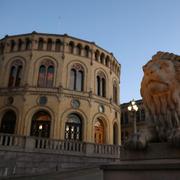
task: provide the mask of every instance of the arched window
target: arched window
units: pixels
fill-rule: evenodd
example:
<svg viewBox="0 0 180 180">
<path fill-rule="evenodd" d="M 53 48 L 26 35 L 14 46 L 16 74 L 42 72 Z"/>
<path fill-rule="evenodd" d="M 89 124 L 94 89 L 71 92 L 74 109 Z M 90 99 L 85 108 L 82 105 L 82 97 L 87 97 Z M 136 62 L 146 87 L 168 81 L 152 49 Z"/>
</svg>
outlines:
<svg viewBox="0 0 180 180">
<path fill-rule="evenodd" d="M 36 84 L 40 87 L 53 87 L 54 75 L 54 66 L 53 62 L 49 60 L 46 60 L 42 62 L 39 68 L 38 79 L 38 83 Z"/>
<path fill-rule="evenodd" d="M 105 57 L 104 53 L 101 53 L 100 60 L 101 63 L 104 64 L 104 57 Z"/>
<path fill-rule="evenodd" d="M 105 64 L 108 68 L 109 66 L 109 56 L 107 56 L 105 60 Z"/>
<path fill-rule="evenodd" d="M 15 45 L 15 41 L 13 40 L 11 40 L 11 45 L 10 50 L 11 52 L 14 51 Z"/>
<path fill-rule="evenodd" d="M 97 83 L 96 81 L 97 93 L 98 96 L 106 97 L 106 79 L 104 73 L 100 72 L 99 72 L 96 78 Z"/>
<path fill-rule="evenodd" d="M 117 123 L 114 123 L 113 128 L 113 143 L 114 145 L 118 145 L 118 128 Z"/>
<path fill-rule="evenodd" d="M 100 51 L 96 50 L 95 55 L 95 60 L 98 61 L 99 61 L 99 52 Z"/>
<path fill-rule="evenodd" d="M 32 45 L 32 43 L 30 39 L 28 39 L 30 38 L 26 39 L 26 50 L 30 50 Z"/>
<path fill-rule="evenodd" d="M 11 66 L 9 77 L 8 87 L 19 87 L 21 83 L 22 75 L 22 68 L 23 70 L 22 62 L 20 60 L 16 60 L 16 62 L 15 60 Z"/>
<path fill-rule="evenodd" d="M 47 138 L 49 138 L 50 134 L 51 118 L 50 114 L 48 112 L 44 111 L 38 111 L 37 114 L 36 112 L 32 118 L 31 129 L 30 135 L 33 136 Z"/>
<path fill-rule="evenodd" d="M 57 39 L 55 45 L 55 50 L 56 52 L 60 52 L 61 50 L 62 43 L 61 42 L 59 39 Z"/>
<path fill-rule="evenodd" d="M 98 144 L 104 144 L 105 142 L 105 134 L 104 130 L 105 132 L 103 121 L 99 118 L 98 117 L 94 125 L 94 142 Z"/>
<path fill-rule="evenodd" d="M 44 42 L 45 41 L 41 38 L 39 38 L 38 46 L 38 50 L 43 50 Z"/>
<path fill-rule="evenodd" d="M 74 42 L 71 41 L 69 44 L 69 52 L 73 54 L 74 52 Z"/>
<path fill-rule="evenodd" d="M 82 91 L 84 90 L 84 71 L 83 67 L 79 64 L 73 64 L 73 65 L 70 72 L 70 88 L 71 90 Z"/>
<path fill-rule="evenodd" d="M 77 55 L 81 55 L 81 52 L 82 48 L 81 44 L 78 44 L 76 47 L 76 53 Z"/>
<path fill-rule="evenodd" d="M 78 115 L 74 113 L 73 113 L 69 115 L 68 114 L 67 120 L 65 126 L 65 139 L 68 140 L 80 140 L 81 142 L 82 138 L 82 120 L 79 115 Z"/>
<path fill-rule="evenodd" d="M 85 46 L 84 51 L 84 56 L 88 58 L 89 56 L 89 46 Z"/>
<path fill-rule="evenodd" d="M 0 131 L 1 133 L 5 133 L 14 134 L 15 133 L 16 119 L 16 115 L 14 111 L 12 110 L 7 111 L 4 115 L 3 115 L 1 123 Z"/>
<path fill-rule="evenodd" d="M 52 50 L 52 40 L 50 39 L 48 39 L 47 46 L 47 50 L 50 51 Z"/>
<path fill-rule="evenodd" d="M 117 84 L 114 80 L 113 87 L 113 102 L 117 104 L 117 98 L 118 100 L 117 93 Z"/>
<path fill-rule="evenodd" d="M 18 50 L 19 52 L 22 48 L 22 45 L 23 43 L 21 39 L 19 39 L 18 42 Z"/>
</svg>

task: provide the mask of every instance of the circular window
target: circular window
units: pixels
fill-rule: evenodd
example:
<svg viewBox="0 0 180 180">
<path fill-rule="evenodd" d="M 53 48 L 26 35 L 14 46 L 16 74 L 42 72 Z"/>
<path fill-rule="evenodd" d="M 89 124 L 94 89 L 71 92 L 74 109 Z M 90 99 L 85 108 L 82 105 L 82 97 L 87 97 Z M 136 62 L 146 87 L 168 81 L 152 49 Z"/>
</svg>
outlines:
<svg viewBox="0 0 180 180">
<path fill-rule="evenodd" d="M 41 96 L 39 99 L 39 104 L 41 105 L 45 105 L 46 104 L 48 99 L 47 98 L 46 96 Z"/>
<path fill-rule="evenodd" d="M 80 104 L 79 100 L 75 99 L 74 98 L 71 102 L 72 107 L 77 109 L 78 107 L 79 109 Z"/>
<path fill-rule="evenodd" d="M 103 113 L 105 110 L 103 105 L 99 105 L 99 112 Z"/>
</svg>

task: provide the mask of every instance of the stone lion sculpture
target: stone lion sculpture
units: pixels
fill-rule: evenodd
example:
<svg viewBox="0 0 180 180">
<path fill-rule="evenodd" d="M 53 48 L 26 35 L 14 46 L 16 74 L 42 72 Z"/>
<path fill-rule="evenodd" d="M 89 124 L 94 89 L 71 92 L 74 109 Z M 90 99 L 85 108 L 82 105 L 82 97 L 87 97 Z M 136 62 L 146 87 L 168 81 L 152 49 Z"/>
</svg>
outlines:
<svg viewBox="0 0 180 180">
<path fill-rule="evenodd" d="M 180 56 L 175 55 L 171 53 L 162 52 L 158 52 L 157 54 L 153 56 L 151 60 L 145 65 L 143 67 L 144 75 L 141 84 L 141 93 L 143 100 L 144 105 L 146 112 L 146 120 L 153 125 L 158 136 L 159 140 L 164 141 L 170 140 L 172 142 L 180 145 Z"/>
</svg>

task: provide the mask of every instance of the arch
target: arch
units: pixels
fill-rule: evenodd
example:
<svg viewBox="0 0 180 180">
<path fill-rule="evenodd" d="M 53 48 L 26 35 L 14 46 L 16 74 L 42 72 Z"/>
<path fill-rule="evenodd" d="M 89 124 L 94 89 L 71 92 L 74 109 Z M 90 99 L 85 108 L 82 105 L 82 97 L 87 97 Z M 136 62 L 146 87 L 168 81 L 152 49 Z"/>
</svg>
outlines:
<svg viewBox="0 0 180 180">
<path fill-rule="evenodd" d="M 16 61 L 15 59 L 11 65 L 9 76 L 8 87 L 19 87 L 21 83 L 22 77 L 22 70 L 23 68 L 22 61 L 18 59 L 16 59 Z"/>
<path fill-rule="evenodd" d="M 113 102 L 117 104 L 118 102 L 118 89 L 117 82 L 115 80 L 113 83 Z"/>
<path fill-rule="evenodd" d="M 38 137 L 49 138 L 50 134 L 51 118 L 50 113 L 49 115 L 48 111 L 42 110 L 38 111 L 33 115 L 31 122 L 31 127 L 30 136 L 34 136 Z"/>
<path fill-rule="evenodd" d="M 27 37 L 26 42 L 25 49 L 28 50 L 30 50 L 32 46 L 32 41 L 28 38 Z"/>
<path fill-rule="evenodd" d="M 56 38 L 55 46 L 55 50 L 56 52 L 60 52 L 61 50 L 62 43 L 61 40 L 57 39 Z"/>
<path fill-rule="evenodd" d="M 44 111 L 48 113 L 50 115 L 51 119 L 50 133 L 50 137 L 54 136 L 53 135 L 54 129 L 53 130 L 54 126 L 54 122 L 56 117 L 55 118 L 55 114 L 53 110 L 54 109 L 49 108 L 51 107 L 46 106 L 40 107 L 42 106 L 34 106 L 30 108 L 26 111 L 25 117 L 24 115 L 24 122 L 22 123 L 27 124 L 23 127 L 25 127 L 24 130 L 24 134 L 28 136 L 31 134 L 31 129 L 32 119 L 33 115 L 40 111 Z"/>
<path fill-rule="evenodd" d="M 102 124 L 103 122 L 104 132 L 104 138 L 103 136 L 104 140 L 104 143 L 108 143 L 108 140 L 110 136 L 108 132 L 110 131 L 109 126 L 110 128 L 108 119 L 106 115 L 101 113 L 96 113 L 93 118 L 92 131 L 92 138 L 94 141 L 95 143 L 95 125 L 96 121 L 100 119 L 101 121 Z"/>
<path fill-rule="evenodd" d="M 84 69 L 81 64 L 77 63 L 74 63 L 71 68 L 70 73 L 70 84 L 69 86 L 71 90 L 82 91 L 84 90 Z"/>
<path fill-rule="evenodd" d="M 71 108 L 68 109 L 62 113 L 62 115 L 60 117 L 59 123 L 59 127 L 60 127 L 62 131 L 60 133 L 60 137 L 62 138 L 66 137 L 64 136 L 65 134 L 65 129 L 67 118 L 69 114 L 76 114 L 80 117 L 82 121 L 81 120 L 82 124 L 82 131 L 81 136 L 82 136 L 81 140 L 84 141 L 86 141 L 87 137 L 87 128 L 89 128 L 85 125 L 87 125 L 87 119 L 88 119 L 86 115 L 81 109 L 77 109 L 75 110 Z"/>
<path fill-rule="evenodd" d="M 84 51 L 84 56 L 88 58 L 89 57 L 89 53 L 90 49 L 89 46 L 85 46 Z"/>
<path fill-rule="evenodd" d="M 76 54 L 80 56 L 81 54 L 82 49 L 82 45 L 81 44 L 77 44 L 76 49 Z"/>
<path fill-rule="evenodd" d="M 95 53 L 95 60 L 98 61 L 99 61 L 99 57 L 100 53 L 99 50 L 96 50 Z"/>
<path fill-rule="evenodd" d="M 13 40 L 11 40 L 10 48 L 10 52 L 14 51 L 15 45 L 15 41 Z"/>
<path fill-rule="evenodd" d="M 52 49 L 52 39 L 48 39 L 47 44 L 47 51 L 51 51 Z"/>
<path fill-rule="evenodd" d="M 106 79 L 105 75 L 102 71 L 98 71 L 97 75 L 96 76 L 96 81 L 97 95 L 99 96 L 106 97 Z"/>
<path fill-rule="evenodd" d="M 68 115 L 66 120 L 65 127 L 65 132 L 64 139 L 69 140 L 77 140 L 81 141 L 82 139 L 82 121 L 83 121 L 81 117 L 76 113 L 72 113 Z"/>
<path fill-rule="evenodd" d="M 105 64 L 108 68 L 109 66 L 110 59 L 108 55 L 107 55 L 105 59 Z"/>
<path fill-rule="evenodd" d="M 69 44 L 69 52 L 73 54 L 74 52 L 74 46 L 75 46 L 73 41 L 70 41 Z"/>
<path fill-rule="evenodd" d="M 44 44 L 44 42 L 43 38 L 39 38 L 38 45 L 38 50 L 43 50 Z"/>
<path fill-rule="evenodd" d="M 1 121 L 0 132 L 3 133 L 13 134 L 15 133 L 16 123 L 16 118 L 17 120 L 16 113 L 11 109 L 10 109 L 6 111 L 3 116 Z"/>
<path fill-rule="evenodd" d="M 50 60 L 46 59 L 42 61 L 39 67 L 38 80 L 37 85 L 40 87 L 46 87 L 48 88 L 53 87 L 54 75 L 55 68 L 54 63 Z"/>
<path fill-rule="evenodd" d="M 105 55 L 106 54 L 102 53 L 101 52 L 100 59 L 101 64 L 104 64 L 104 61 Z"/>
<path fill-rule="evenodd" d="M 113 143 L 114 145 L 118 145 L 118 126 L 116 122 L 114 122 L 113 127 Z"/>
<path fill-rule="evenodd" d="M 21 51 L 22 49 L 22 45 L 23 43 L 21 39 L 19 39 L 18 42 L 18 51 Z"/>
</svg>

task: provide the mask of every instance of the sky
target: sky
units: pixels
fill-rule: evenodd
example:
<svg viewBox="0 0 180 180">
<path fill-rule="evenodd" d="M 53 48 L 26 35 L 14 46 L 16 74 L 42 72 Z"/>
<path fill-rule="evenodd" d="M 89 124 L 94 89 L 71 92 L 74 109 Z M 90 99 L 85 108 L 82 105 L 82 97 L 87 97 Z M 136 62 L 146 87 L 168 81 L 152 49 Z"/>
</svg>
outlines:
<svg viewBox="0 0 180 180">
<path fill-rule="evenodd" d="M 146 64 L 151 58 L 155 54 L 159 51 L 165 51 L 174 53 L 180 55 L 180 0 L 0 0 L 0 38 L 3 38 L 6 34 L 11 35 L 28 33 L 35 31 L 45 33 L 66 34 L 95 43 L 108 51 L 113 53 L 116 58 L 121 65 L 120 88 L 120 103 L 128 102 L 133 99 L 141 99 L 140 90 L 141 82 L 143 75 L 142 66 Z"/>
</svg>

